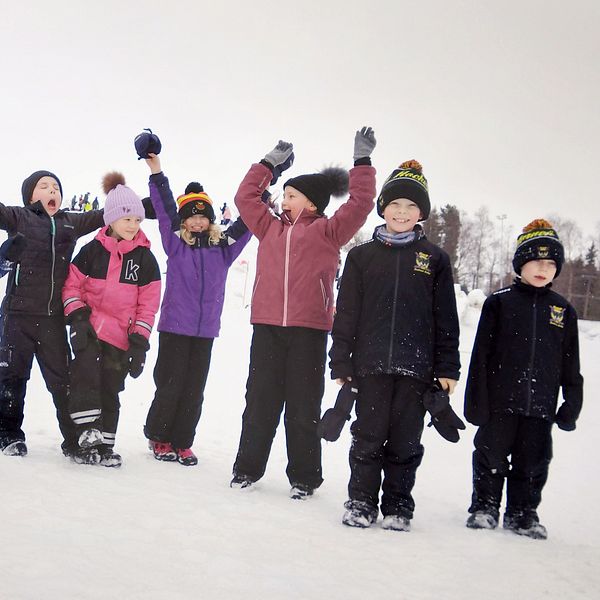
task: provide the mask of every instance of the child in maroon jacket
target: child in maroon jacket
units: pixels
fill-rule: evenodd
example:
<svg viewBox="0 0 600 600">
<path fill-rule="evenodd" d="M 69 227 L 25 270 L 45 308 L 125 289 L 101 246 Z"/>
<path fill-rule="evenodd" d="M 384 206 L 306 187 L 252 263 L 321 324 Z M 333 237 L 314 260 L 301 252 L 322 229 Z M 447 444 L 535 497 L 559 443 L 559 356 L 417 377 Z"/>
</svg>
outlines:
<svg viewBox="0 0 600 600">
<path fill-rule="evenodd" d="M 104 212 L 105 225 L 91 242 L 84 246 L 71 265 L 63 291 L 64 312 L 71 327 L 70 342 L 75 357 L 71 366 L 71 389 L 69 409 L 70 415 L 75 424 L 80 451 L 72 457 L 76 462 L 116 467 L 121 466 L 121 456 L 113 451 L 120 407 L 118 395 L 124 388 L 124 382 L 128 373 L 135 378 L 141 374 L 149 345 L 148 341 L 160 300 L 160 274 L 157 262 L 150 249 L 150 242 L 139 228 L 145 213 L 141 200 L 126 184 L 120 173 L 111 173 L 104 177 L 103 185 L 107 196 Z"/>
<path fill-rule="evenodd" d="M 235 198 L 236 206 L 249 229 L 259 240 L 256 276 L 252 300 L 251 321 L 254 327 L 246 399 L 239 450 L 233 469 L 232 487 L 246 488 L 263 476 L 274 436 L 284 405 L 288 459 L 287 476 L 292 487 L 291 498 L 304 499 L 322 484 L 321 449 L 317 429 L 323 392 L 327 337 L 333 321 L 333 283 L 339 259 L 339 251 L 364 223 L 373 206 L 375 191 L 375 169 L 371 166 L 370 155 L 376 143 L 372 129 L 366 127 L 356 134 L 354 152 L 355 167 L 348 173 L 341 169 L 331 168 L 315 174 L 301 175 L 286 181 L 281 215 L 274 215 L 261 198 L 277 170 L 292 156 L 292 144 L 282 141 L 258 164 L 254 164 L 242 182 Z M 349 188 L 350 198 L 330 219 L 323 214 L 331 195 L 344 195 Z"/>
</svg>

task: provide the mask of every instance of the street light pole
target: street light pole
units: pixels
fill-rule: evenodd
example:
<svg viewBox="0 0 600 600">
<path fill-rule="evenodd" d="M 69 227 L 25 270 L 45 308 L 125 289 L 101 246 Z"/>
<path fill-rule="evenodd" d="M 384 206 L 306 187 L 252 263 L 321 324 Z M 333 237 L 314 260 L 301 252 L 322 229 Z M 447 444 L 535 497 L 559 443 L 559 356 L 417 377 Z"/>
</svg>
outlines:
<svg viewBox="0 0 600 600">
<path fill-rule="evenodd" d="M 501 215 L 497 215 L 496 217 L 501 223 L 500 246 L 500 287 L 504 286 L 505 267 L 504 244 L 504 222 L 507 217 L 506 213 Z"/>
</svg>

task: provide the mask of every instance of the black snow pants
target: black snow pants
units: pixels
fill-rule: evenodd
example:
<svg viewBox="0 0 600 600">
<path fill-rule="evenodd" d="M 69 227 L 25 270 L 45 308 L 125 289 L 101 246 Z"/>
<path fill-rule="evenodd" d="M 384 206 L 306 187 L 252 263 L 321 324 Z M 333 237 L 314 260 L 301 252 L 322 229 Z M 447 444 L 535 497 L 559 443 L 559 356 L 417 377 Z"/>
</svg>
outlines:
<svg viewBox="0 0 600 600">
<path fill-rule="evenodd" d="M 190 448 L 193 444 L 198 423 L 201 416 L 205 388 L 208 376 L 214 339 L 188 336 L 165 332 L 159 334 L 159 348 L 157 361 L 154 371 L 154 379 L 156 386 L 155 395 L 147 416 L 144 432 L 148 439 L 160 442 L 171 443 L 174 448 L 183 449 Z"/>
<path fill-rule="evenodd" d="M 321 445 L 317 431 L 324 387 L 327 335 L 327 331 L 301 327 L 283 327 L 267 325 L 254 325 L 246 397 L 246 406 L 242 419 L 242 429 L 238 453 L 233 469 L 234 475 L 243 476 L 255 481 L 263 476 L 282 411 L 285 407 L 284 420 L 286 435 L 288 463 L 286 473 L 291 485 L 314 490 L 322 484 Z"/>
<path fill-rule="evenodd" d="M 124 390 L 124 383 L 128 373 L 125 352 L 106 342 L 94 340 L 76 355 L 71 364 L 71 389 L 69 407 L 70 416 L 75 424 L 77 437 L 86 429 L 94 428 L 102 432 L 105 444 L 110 447 L 114 446 L 120 411 L 119 393 Z"/>
<path fill-rule="evenodd" d="M 74 427 L 68 413 L 69 391 L 69 378 L 68 374 L 69 354 L 65 325 L 63 316 L 40 316 L 7 314 L 2 316 L 2 328 L 0 354 L 0 449 L 14 441 L 26 439 L 22 428 L 26 390 L 35 355 L 48 391 L 52 394 L 60 430 L 64 440 L 62 445 L 66 450 L 76 446 Z"/>
<path fill-rule="evenodd" d="M 468 512 L 483 510 L 498 516 L 505 478 L 507 482 L 506 511 L 510 514 L 536 510 L 540 503 L 542 490 L 547 480 L 549 466 L 552 456 L 551 422 L 543 419 L 503 413 L 492 413 L 489 422 L 479 428 L 474 438 L 473 467 L 473 489 L 472 502 Z"/>
<path fill-rule="evenodd" d="M 357 378 L 358 396 L 355 409 L 357 418 L 351 426 L 352 440 L 349 456 L 351 472 L 348 490 L 350 500 L 365 502 L 376 510 L 379 504 L 379 493 L 382 488 L 381 509 L 383 515 L 400 515 L 409 519 L 413 517 L 415 504 L 411 493 L 415 483 L 416 472 L 422 460 L 424 449 L 420 442 L 424 424 L 425 409 L 421 398 L 427 385 L 411 377 L 383 374 Z M 382 470 L 384 478 L 381 486 Z"/>
</svg>

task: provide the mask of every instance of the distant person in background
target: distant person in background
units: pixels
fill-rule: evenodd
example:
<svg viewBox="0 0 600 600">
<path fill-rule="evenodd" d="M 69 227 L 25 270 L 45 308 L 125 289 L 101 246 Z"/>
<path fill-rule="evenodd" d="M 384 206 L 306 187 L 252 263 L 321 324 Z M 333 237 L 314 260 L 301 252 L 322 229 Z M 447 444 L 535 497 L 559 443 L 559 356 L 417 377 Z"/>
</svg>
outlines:
<svg viewBox="0 0 600 600">
<path fill-rule="evenodd" d="M 465 396 L 465 418 L 479 428 L 474 438 L 473 469 L 473 491 L 467 527 L 475 529 L 493 529 L 497 527 L 504 484 L 506 479 L 506 505 L 502 527 L 518 534 L 537 539 L 547 539 L 547 530 L 539 521 L 537 512 L 552 456 L 552 428 L 554 423 L 563 431 L 574 431 L 583 403 L 583 380 L 580 371 L 577 314 L 569 302 L 551 289 L 552 282 L 560 273 L 564 260 L 564 250 L 557 233 L 548 221 L 539 218 L 526 226 L 518 238 L 513 263 L 517 278 L 513 284 L 490 295 L 484 302 L 472 353 Z M 564 401 L 557 411 L 558 394 L 561 388 Z"/>
<path fill-rule="evenodd" d="M 174 200 L 167 178 L 162 171 L 160 160 L 156 154 L 151 153 L 145 158 L 151 172 L 149 180 L 150 198 L 158 221 L 163 247 L 168 259 L 165 291 L 159 324 L 159 351 L 154 373 L 156 391 L 147 416 L 144 432 L 155 458 L 162 461 L 176 461 L 185 466 L 195 466 L 198 461 L 192 449 L 198 423 L 201 415 L 214 338 L 218 337 L 228 271 L 252 236 L 240 218 L 223 232 L 215 222 L 215 213 L 211 199 L 198 182 L 189 183 L 183 195 Z M 174 215 L 178 220 L 178 229 L 173 231 Z"/>
<path fill-rule="evenodd" d="M 77 199 L 76 195 L 74 195 L 71 200 L 71 202 L 70 206 L 72 211 L 76 210 L 77 203 Z"/>
<path fill-rule="evenodd" d="M 65 315 L 70 326 L 70 342 L 75 357 L 71 365 L 71 384 L 69 412 L 75 426 L 77 443 L 79 447 L 78 462 L 88 464 L 98 464 L 109 467 L 119 467 L 122 461 L 121 456 L 114 451 L 115 439 L 120 412 L 119 393 L 123 391 L 127 373 L 136 379 L 142 373 L 150 336 L 160 301 L 160 271 L 156 260 L 150 249 L 150 243 L 140 228 L 145 212 L 140 198 L 126 184 L 121 173 L 108 173 L 103 180 L 103 188 L 107 194 L 104 211 L 104 226 L 91 241 L 83 247 L 72 263 L 62 293 Z"/>
<path fill-rule="evenodd" d="M 327 338 L 333 321 L 333 283 L 341 246 L 347 243 L 363 224 L 372 208 L 375 194 L 375 170 L 371 165 L 370 155 L 376 143 L 372 129 L 365 127 L 354 136 L 354 167 L 350 172 L 337 168 L 326 169 L 319 173 L 300 175 L 285 182 L 281 216 L 275 215 L 264 201 L 264 193 L 283 165 L 288 164 L 293 151 L 293 144 L 281 141 L 257 164 L 252 165 L 237 191 L 235 202 L 240 214 L 259 241 L 257 268 L 252 304 L 251 321 L 254 327 L 241 436 L 230 485 L 234 488 L 248 488 L 263 476 L 283 407 L 288 457 L 287 476 L 291 486 L 290 497 L 301 501 L 307 498 L 322 484 L 321 446 L 317 430 L 323 393 Z M 344 195 L 349 189 L 350 197 L 330 219 L 324 213 L 332 195 Z"/>
<path fill-rule="evenodd" d="M 6 360 L 0 362 L 0 449 L 5 455 L 24 456 L 28 453 L 23 425 L 26 389 L 34 355 L 37 360 L 44 380 L 56 407 L 58 421 L 64 440 L 62 446 L 63 452 L 71 457 L 77 450 L 74 427 L 68 413 L 69 378 L 68 373 L 69 354 L 62 306 L 61 291 L 67 275 L 69 263 L 78 239 L 103 225 L 103 211 L 95 211 L 82 215 L 60 210 L 62 199 L 62 186 L 57 176 L 49 171 L 36 171 L 23 181 L 22 190 L 23 207 L 0 205 L 0 227 L 14 235 L 20 232 L 27 237 L 27 243 L 21 254 L 16 268 L 10 272 L 2 308 L 3 318 L 2 353 Z"/>
<path fill-rule="evenodd" d="M 82 212 L 83 212 L 84 204 L 85 204 L 84 197 L 83 195 L 80 195 L 78 202 L 79 211 Z"/>
<path fill-rule="evenodd" d="M 430 206 L 427 181 L 418 162 L 413 160 L 401 164 L 385 181 L 377 201 L 377 211 L 386 223 L 377 226 L 370 241 L 352 248 L 347 256 L 338 294 L 330 354 L 331 376 L 341 385 L 350 382 L 358 389 L 349 458 L 351 472 L 342 523 L 352 527 L 367 528 L 377 521 L 381 491 L 382 529 L 409 532 L 415 506 L 412 492 L 424 452 L 421 440 L 426 412 L 425 394 L 437 379 L 442 388 L 451 394 L 459 377 L 459 326 L 451 264 L 447 253 L 427 239 L 419 222 L 429 218 Z"/>
<path fill-rule="evenodd" d="M 229 208 L 225 202 L 221 208 L 221 219 L 220 224 L 226 226 L 224 225 L 228 225 L 231 221 L 231 212 Z"/>
<path fill-rule="evenodd" d="M 93 203 L 92 201 L 92 209 L 95 210 L 99 209 L 99 202 L 97 196 L 94 199 Z"/>
</svg>

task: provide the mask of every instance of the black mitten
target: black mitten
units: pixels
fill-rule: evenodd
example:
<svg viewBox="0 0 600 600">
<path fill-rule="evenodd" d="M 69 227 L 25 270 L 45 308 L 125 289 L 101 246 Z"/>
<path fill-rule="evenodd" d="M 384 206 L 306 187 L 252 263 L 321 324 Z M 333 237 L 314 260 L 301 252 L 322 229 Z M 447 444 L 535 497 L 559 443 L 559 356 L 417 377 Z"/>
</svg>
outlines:
<svg viewBox="0 0 600 600">
<path fill-rule="evenodd" d="M 424 406 L 431 416 L 431 421 L 427 426 L 434 426 L 440 435 L 449 441 L 455 443 L 459 441 L 460 437 L 458 431 L 467 429 L 464 422 L 458 417 L 451 407 L 448 393 L 441 386 L 437 380 L 423 395 L 423 402 Z"/>
<path fill-rule="evenodd" d="M 136 333 L 129 334 L 129 348 L 127 352 L 127 361 L 129 374 L 134 378 L 136 378 L 140 376 L 145 365 L 146 352 L 149 350 L 149 344 L 145 337 Z"/>
<path fill-rule="evenodd" d="M 325 412 L 318 425 L 317 431 L 319 436 L 327 441 L 336 441 L 339 437 L 346 421 L 350 420 L 353 406 L 359 391 L 352 382 L 346 382 L 339 391 L 334 407 L 329 409 Z"/>
<path fill-rule="evenodd" d="M 89 320 L 91 312 L 88 306 L 77 310 L 70 314 L 67 318 L 67 322 L 70 326 L 70 342 L 73 353 L 76 355 L 88 346 L 89 343 L 97 339 L 96 333 Z"/>
<path fill-rule="evenodd" d="M 0 259 L 12 262 L 17 262 L 27 244 L 26 237 L 20 233 L 16 233 L 13 237 L 9 237 L 0 247 Z"/>
<path fill-rule="evenodd" d="M 139 159 L 148 159 L 150 153 L 158 155 L 160 153 L 162 146 L 160 140 L 156 134 L 153 134 L 151 129 L 144 129 L 142 133 L 138 134 L 135 138 L 134 143 L 135 148 L 138 155 Z"/>
<path fill-rule="evenodd" d="M 555 417 L 555 421 L 557 425 L 561 430 L 566 431 L 572 431 L 576 429 L 576 422 L 572 415 L 568 405 L 565 403 L 563 403 L 558 410 Z"/>
</svg>

